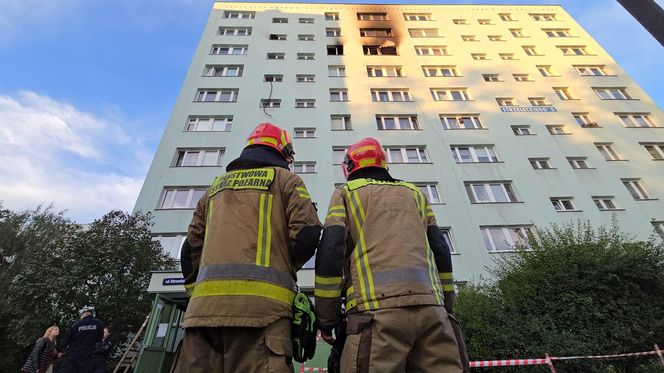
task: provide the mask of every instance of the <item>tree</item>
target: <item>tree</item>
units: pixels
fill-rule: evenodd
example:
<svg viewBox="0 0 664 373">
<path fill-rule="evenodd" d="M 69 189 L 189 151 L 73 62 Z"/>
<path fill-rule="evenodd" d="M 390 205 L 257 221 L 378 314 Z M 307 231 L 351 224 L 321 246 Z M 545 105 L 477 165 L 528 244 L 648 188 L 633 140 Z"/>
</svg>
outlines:
<svg viewBox="0 0 664 373">
<path fill-rule="evenodd" d="M 456 309 L 464 327 L 470 355 L 474 359 L 490 359 L 542 357 L 546 351 L 554 356 L 608 354 L 652 350 L 654 344 L 664 342 L 664 245 L 653 240 L 637 241 L 620 231 L 615 222 L 611 228 L 593 229 L 588 222 L 560 227 L 555 225 L 530 238 L 527 246 L 516 247 L 515 254 L 500 257 L 491 271 L 493 278 L 491 282 L 471 285 L 460 292 Z M 640 364 L 649 365 L 647 358 L 609 361 L 583 361 L 555 362 L 560 371 L 571 372 L 638 371 Z M 529 371 L 520 367 L 519 372 Z"/>
<path fill-rule="evenodd" d="M 124 343 L 130 333 L 136 332 L 150 308 L 152 299 L 146 292 L 152 270 L 172 268 L 173 263 L 150 235 L 150 214 L 140 213 L 132 215 L 119 211 L 112 211 L 87 226 L 81 226 L 66 218 L 63 212 L 55 213 L 51 207 L 19 212 L 4 209 L 0 208 L 0 351 L 0 371 L 16 372 L 24 362 L 28 350 L 49 325 L 56 324 L 63 330 L 78 318 L 77 311 L 82 305 L 95 305 L 98 318 L 110 325 L 116 345 Z"/>
</svg>

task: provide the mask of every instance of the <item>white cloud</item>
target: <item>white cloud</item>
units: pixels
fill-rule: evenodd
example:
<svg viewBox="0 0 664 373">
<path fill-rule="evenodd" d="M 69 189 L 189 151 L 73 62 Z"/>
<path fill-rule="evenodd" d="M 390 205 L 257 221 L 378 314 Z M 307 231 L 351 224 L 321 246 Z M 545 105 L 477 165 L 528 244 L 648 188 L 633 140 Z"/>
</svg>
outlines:
<svg viewBox="0 0 664 373">
<path fill-rule="evenodd" d="M 144 155 L 151 151 L 137 138 L 128 133 L 121 127 L 124 123 L 81 111 L 73 106 L 33 92 L 20 92 L 14 96 L 0 96 L 0 197 L 5 207 L 14 209 L 33 208 L 42 203 L 55 203 L 56 210 L 67 209 L 71 217 L 80 222 L 86 222 L 99 217 L 112 209 L 131 210 L 136 199 L 150 160 Z"/>
<path fill-rule="evenodd" d="M 39 22 L 39 29 L 48 29 L 50 25 L 56 24 L 59 20 L 59 15 L 79 5 L 80 0 L 49 0 L 45 1 L 39 0 L 0 0 L 0 44 L 5 44 L 21 33 L 34 32 L 34 29 L 26 29 L 25 22 Z"/>
</svg>

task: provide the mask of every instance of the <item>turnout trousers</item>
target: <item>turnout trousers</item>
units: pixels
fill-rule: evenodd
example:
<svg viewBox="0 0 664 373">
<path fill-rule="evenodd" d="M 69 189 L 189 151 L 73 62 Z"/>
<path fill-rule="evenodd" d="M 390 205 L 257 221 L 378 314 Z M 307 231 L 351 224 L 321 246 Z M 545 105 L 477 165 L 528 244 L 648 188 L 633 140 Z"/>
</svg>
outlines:
<svg viewBox="0 0 664 373">
<path fill-rule="evenodd" d="M 369 372 L 392 373 L 429 373 L 433 372 L 450 373 L 462 373 L 462 368 L 456 338 L 444 307 L 429 305 L 382 309 L 355 313 L 348 316 L 347 337 L 341 359 L 341 373 L 365 373 Z"/>
<path fill-rule="evenodd" d="M 228 373 L 237 372 L 278 373 L 293 372 L 292 358 L 291 323 L 290 319 L 283 318 L 263 328 L 245 327 L 198 327 L 186 328 L 179 357 L 175 363 L 175 373 Z"/>
</svg>

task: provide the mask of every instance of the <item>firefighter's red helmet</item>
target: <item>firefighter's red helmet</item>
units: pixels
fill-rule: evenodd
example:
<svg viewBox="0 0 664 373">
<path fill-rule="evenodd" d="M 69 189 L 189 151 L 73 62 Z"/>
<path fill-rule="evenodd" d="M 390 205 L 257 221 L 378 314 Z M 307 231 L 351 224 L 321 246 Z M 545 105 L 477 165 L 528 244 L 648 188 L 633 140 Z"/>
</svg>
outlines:
<svg viewBox="0 0 664 373">
<path fill-rule="evenodd" d="M 345 179 L 347 177 L 357 170 L 369 167 L 379 167 L 388 170 L 386 152 L 377 139 L 371 137 L 367 137 L 352 145 L 347 149 L 344 161 L 342 165 Z"/>
<path fill-rule="evenodd" d="M 263 145 L 271 147 L 279 151 L 289 163 L 293 162 L 295 153 L 293 149 L 292 140 L 288 132 L 273 124 L 269 123 L 260 123 L 247 138 L 247 146 L 254 145 Z"/>
</svg>

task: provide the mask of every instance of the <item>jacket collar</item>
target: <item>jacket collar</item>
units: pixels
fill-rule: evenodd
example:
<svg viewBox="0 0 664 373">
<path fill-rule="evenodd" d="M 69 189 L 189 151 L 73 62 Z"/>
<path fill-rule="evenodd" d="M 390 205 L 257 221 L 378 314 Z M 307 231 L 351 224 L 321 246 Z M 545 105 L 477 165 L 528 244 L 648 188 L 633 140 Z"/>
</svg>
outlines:
<svg viewBox="0 0 664 373">
<path fill-rule="evenodd" d="M 400 181 L 395 179 L 390 175 L 388 171 L 382 168 L 378 167 L 367 167 L 354 172 L 348 177 L 347 181 L 349 181 L 362 178 L 366 178 L 383 181 Z"/>
<path fill-rule="evenodd" d="M 261 145 L 252 145 L 244 148 L 239 157 L 229 163 L 226 168 L 226 171 L 229 172 L 234 170 L 251 168 L 266 167 L 273 166 L 288 169 L 288 163 L 282 155 L 275 149 Z"/>
</svg>

